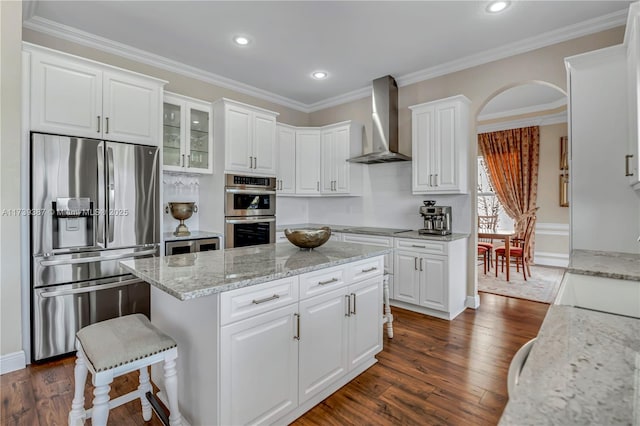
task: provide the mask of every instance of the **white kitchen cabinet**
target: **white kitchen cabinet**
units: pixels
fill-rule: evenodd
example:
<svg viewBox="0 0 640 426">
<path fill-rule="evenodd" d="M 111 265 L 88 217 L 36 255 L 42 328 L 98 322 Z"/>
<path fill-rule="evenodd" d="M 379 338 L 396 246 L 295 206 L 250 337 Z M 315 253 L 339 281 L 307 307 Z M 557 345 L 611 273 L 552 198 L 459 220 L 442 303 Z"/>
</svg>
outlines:
<svg viewBox="0 0 640 426">
<path fill-rule="evenodd" d="M 639 94 L 640 88 L 640 4 L 633 4 L 630 6 L 624 41 L 627 48 L 628 108 L 629 132 L 627 153 L 625 155 L 625 175 L 636 192 L 640 197 L 640 98 Z"/>
<path fill-rule="evenodd" d="M 158 146 L 159 142 L 159 115 L 164 81 L 33 45 L 25 44 L 24 50 L 31 55 L 30 84 L 30 130 L 75 136 L 103 139 Z"/>
<path fill-rule="evenodd" d="M 349 286 L 347 291 L 350 298 L 349 314 L 348 318 L 349 326 L 348 351 L 349 369 L 353 369 L 382 350 L 382 275 Z"/>
<path fill-rule="evenodd" d="M 296 194 L 320 194 L 321 167 L 320 163 L 321 153 L 321 131 L 317 128 L 298 128 L 296 131 L 296 140 L 295 144 L 296 150 L 295 157 L 296 155 L 296 183 Z"/>
<path fill-rule="evenodd" d="M 343 123 L 332 126 L 325 126 L 321 132 L 321 181 L 320 190 L 322 193 L 337 194 L 348 194 L 350 191 L 350 179 L 349 171 L 350 165 L 347 161 L 350 155 L 350 138 L 351 128 L 350 124 L 341 124 Z"/>
<path fill-rule="evenodd" d="M 215 120 L 214 131 L 217 139 L 224 145 L 225 159 L 225 174 L 230 172 L 264 176 L 276 176 L 276 118 L 278 113 L 270 111 L 224 98 L 214 103 L 214 114 Z"/>
<path fill-rule="evenodd" d="M 393 305 L 449 320 L 454 318 L 465 309 L 466 287 L 466 239 L 459 239 L 448 242 L 414 239 L 402 239 L 396 238 L 394 254 L 394 274 Z"/>
<path fill-rule="evenodd" d="M 349 368 L 347 347 L 349 343 L 349 318 L 346 311 L 349 297 L 346 286 L 308 299 L 300 301 L 301 328 L 299 354 L 300 375 L 299 380 L 299 402 L 303 403 L 325 388 L 332 382 L 347 372 Z"/>
<path fill-rule="evenodd" d="M 469 123 L 469 99 L 462 95 L 408 107 L 412 110 L 412 152 L 413 156 L 412 175 L 412 189 L 414 194 L 427 194 L 436 193 L 451 194 L 467 192 L 467 162 Z"/>
<path fill-rule="evenodd" d="M 298 404 L 298 343 L 295 338 L 298 306 L 293 304 L 282 308 L 222 327 L 220 344 L 221 352 L 220 386 L 221 410 L 220 424 L 229 425 L 260 424 L 269 424 L 296 408 Z"/>
<path fill-rule="evenodd" d="M 296 190 L 295 184 L 296 180 L 296 131 L 294 127 L 278 123 L 277 126 L 277 171 L 276 190 L 278 194 L 294 194 Z"/>
<path fill-rule="evenodd" d="M 212 112 L 211 103 L 171 93 L 165 92 L 163 107 L 163 170 L 168 171 L 211 174 L 213 170 L 213 151 Z"/>
</svg>

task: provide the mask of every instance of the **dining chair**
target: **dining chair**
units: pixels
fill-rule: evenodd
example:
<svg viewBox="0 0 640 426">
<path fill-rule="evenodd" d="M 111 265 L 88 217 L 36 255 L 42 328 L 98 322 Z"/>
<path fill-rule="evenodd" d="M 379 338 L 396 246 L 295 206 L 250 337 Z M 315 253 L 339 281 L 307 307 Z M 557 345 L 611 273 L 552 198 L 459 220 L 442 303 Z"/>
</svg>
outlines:
<svg viewBox="0 0 640 426">
<path fill-rule="evenodd" d="M 529 261 L 526 248 L 527 247 L 533 231 L 533 227 L 531 227 L 525 231 L 524 235 L 512 239 L 514 244 L 510 246 L 510 259 L 514 259 L 517 272 L 522 268 L 523 277 L 526 282 L 527 280 L 527 272 L 531 277 L 530 269 L 528 265 Z M 505 253 L 505 246 L 503 245 L 494 249 L 495 257 L 495 272 L 497 278 L 498 270 L 498 261 L 501 260 L 501 272 L 504 272 L 504 265 L 506 256 Z"/>
<path fill-rule="evenodd" d="M 495 231 L 497 227 L 498 217 L 497 215 L 492 215 L 488 216 L 484 215 L 477 215 L 478 225 L 478 230 Z M 493 258 L 494 245 L 492 239 L 478 239 L 478 245 L 487 248 L 486 256 L 488 259 L 488 268 L 490 269 L 492 264 Z"/>
<path fill-rule="evenodd" d="M 490 265 L 490 261 L 488 256 L 489 250 L 485 247 L 478 244 L 477 251 L 478 256 L 478 260 L 482 260 L 483 264 L 484 274 L 485 276 L 487 273 L 488 265 Z"/>
</svg>

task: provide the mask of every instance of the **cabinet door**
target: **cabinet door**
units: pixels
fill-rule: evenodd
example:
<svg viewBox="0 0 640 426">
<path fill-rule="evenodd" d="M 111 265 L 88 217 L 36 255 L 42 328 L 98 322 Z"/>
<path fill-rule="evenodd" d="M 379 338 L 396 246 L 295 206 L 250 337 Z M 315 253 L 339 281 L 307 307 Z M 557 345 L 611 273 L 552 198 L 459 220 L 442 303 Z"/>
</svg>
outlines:
<svg viewBox="0 0 640 426">
<path fill-rule="evenodd" d="M 350 127 L 340 127 L 334 132 L 333 145 L 333 153 L 332 158 L 334 174 L 334 192 L 343 194 L 350 193 L 350 188 L 349 169 L 350 165 L 347 161 L 350 153 Z"/>
<path fill-rule="evenodd" d="M 103 135 L 104 139 L 158 146 L 158 122 L 160 99 L 160 89 L 157 84 L 136 76 L 112 71 L 105 71 L 103 82 Z"/>
<path fill-rule="evenodd" d="M 351 298 L 351 311 L 349 319 L 349 363 L 350 369 L 356 366 L 365 360 L 369 359 L 382 350 L 382 314 L 383 310 L 382 301 L 382 282 L 383 278 L 381 274 L 380 276 L 366 280 L 356 284 L 349 286 L 348 291 Z"/>
<path fill-rule="evenodd" d="M 435 111 L 433 107 L 413 112 L 412 116 L 413 122 L 412 121 L 413 167 L 412 165 L 413 177 L 412 188 L 414 192 L 430 191 L 433 180 L 433 173 L 431 162 L 433 154 L 433 149 L 435 134 L 434 121 Z"/>
<path fill-rule="evenodd" d="M 227 171 L 244 172 L 251 172 L 253 163 L 253 153 L 250 145 L 253 129 L 251 125 L 251 112 L 247 110 L 233 106 L 225 106 L 225 168 Z"/>
<path fill-rule="evenodd" d="M 448 283 L 446 273 L 447 265 L 447 261 L 446 257 L 430 256 L 424 256 L 419 259 L 420 279 L 420 305 L 430 308 L 442 311 L 449 311 L 447 300 L 448 300 Z"/>
<path fill-rule="evenodd" d="M 295 193 L 295 172 L 296 168 L 295 149 L 295 130 L 284 126 L 278 126 L 278 152 L 277 173 L 278 185 L 277 189 L 279 193 L 286 194 L 291 194 Z"/>
<path fill-rule="evenodd" d="M 235 425 L 254 423 L 268 424 L 297 407 L 298 387 L 298 344 L 294 337 L 296 330 L 295 314 L 297 309 L 297 303 L 289 306 L 247 319 L 221 328 L 220 347 L 221 354 L 220 375 L 220 424 Z"/>
<path fill-rule="evenodd" d="M 102 138 L 102 71 L 78 61 L 39 53 L 32 53 L 31 88 L 30 108 L 31 130 L 94 138 Z"/>
<path fill-rule="evenodd" d="M 628 82 L 628 112 L 629 128 L 628 149 L 625 155 L 625 174 L 629 179 L 630 184 L 640 195 L 640 97 L 638 94 L 640 90 L 640 17 L 635 16 L 631 22 L 631 28 L 628 28 L 627 74 Z"/>
<path fill-rule="evenodd" d="M 185 113 L 187 117 L 185 121 L 185 135 L 186 147 L 185 151 L 187 156 L 186 165 L 187 171 L 198 173 L 213 173 L 213 141 L 211 129 L 211 109 L 209 105 L 192 103 L 185 103 Z"/>
<path fill-rule="evenodd" d="M 276 176 L 276 121 L 275 116 L 261 113 L 254 113 L 254 120 L 253 143 L 253 152 L 254 162 L 252 171 L 261 175 L 268 176 Z"/>
<path fill-rule="evenodd" d="M 334 131 L 322 131 L 321 136 L 321 149 L 320 166 L 321 170 L 320 175 L 320 192 L 329 194 L 334 192 L 333 182 L 334 180 L 334 143 L 335 135 Z"/>
<path fill-rule="evenodd" d="M 456 125 L 460 121 L 459 114 L 459 108 L 456 103 L 449 103 L 436 107 L 435 113 L 436 121 L 434 142 L 432 148 L 432 166 L 433 174 L 431 191 L 448 191 L 459 189 L 458 174 L 457 141 L 461 139 L 457 133 L 461 127 Z"/>
<path fill-rule="evenodd" d="M 163 170 L 172 171 L 184 171 L 184 166 L 185 153 L 184 149 L 185 143 L 183 130 L 185 118 L 183 102 L 166 95 L 163 104 Z"/>
<path fill-rule="evenodd" d="M 418 263 L 419 254 L 411 251 L 395 250 L 394 261 L 394 288 L 393 299 L 414 304 L 419 304 L 420 298 L 420 291 Z"/>
<path fill-rule="evenodd" d="M 343 375 L 348 371 L 347 354 L 347 341 L 348 325 L 347 308 L 348 302 L 346 288 L 343 288 L 301 301 L 299 306 L 300 316 L 299 367 L 299 403 L 303 403 L 324 389 L 332 382 Z"/>
<path fill-rule="evenodd" d="M 296 193 L 301 194 L 318 194 L 320 182 L 320 164 L 319 160 L 321 152 L 320 145 L 320 132 L 316 130 L 305 131 L 296 131 Z"/>
</svg>

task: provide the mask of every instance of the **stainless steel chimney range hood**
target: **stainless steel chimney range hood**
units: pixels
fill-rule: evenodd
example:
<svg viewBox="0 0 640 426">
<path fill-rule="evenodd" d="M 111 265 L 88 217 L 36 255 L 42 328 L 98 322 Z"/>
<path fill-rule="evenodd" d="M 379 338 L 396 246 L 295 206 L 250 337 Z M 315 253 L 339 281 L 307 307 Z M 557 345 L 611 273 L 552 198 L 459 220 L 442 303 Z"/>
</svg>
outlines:
<svg viewBox="0 0 640 426">
<path fill-rule="evenodd" d="M 346 160 L 353 163 L 371 164 L 403 161 L 410 161 L 412 158 L 398 152 L 398 89 L 397 84 L 392 76 L 386 76 L 373 80 L 372 107 L 372 141 L 373 151 L 357 157 Z"/>
</svg>

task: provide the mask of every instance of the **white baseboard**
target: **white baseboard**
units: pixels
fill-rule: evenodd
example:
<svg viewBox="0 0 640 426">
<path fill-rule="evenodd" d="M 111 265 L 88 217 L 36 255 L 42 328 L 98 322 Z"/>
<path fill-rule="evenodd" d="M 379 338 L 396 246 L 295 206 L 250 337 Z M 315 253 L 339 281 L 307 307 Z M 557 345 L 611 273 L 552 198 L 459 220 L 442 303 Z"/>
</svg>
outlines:
<svg viewBox="0 0 640 426">
<path fill-rule="evenodd" d="M 480 301 L 478 293 L 474 296 L 467 296 L 465 302 L 465 306 L 469 308 L 476 309 L 480 306 Z"/>
<path fill-rule="evenodd" d="M 24 351 L 20 351 L 0 356 L 0 374 L 3 374 L 22 369 L 26 368 L 26 356 Z"/>
<path fill-rule="evenodd" d="M 568 267 L 569 261 L 569 254 L 549 252 L 540 252 L 536 251 L 534 254 L 534 259 L 535 265 L 549 266 L 560 267 Z"/>
</svg>

